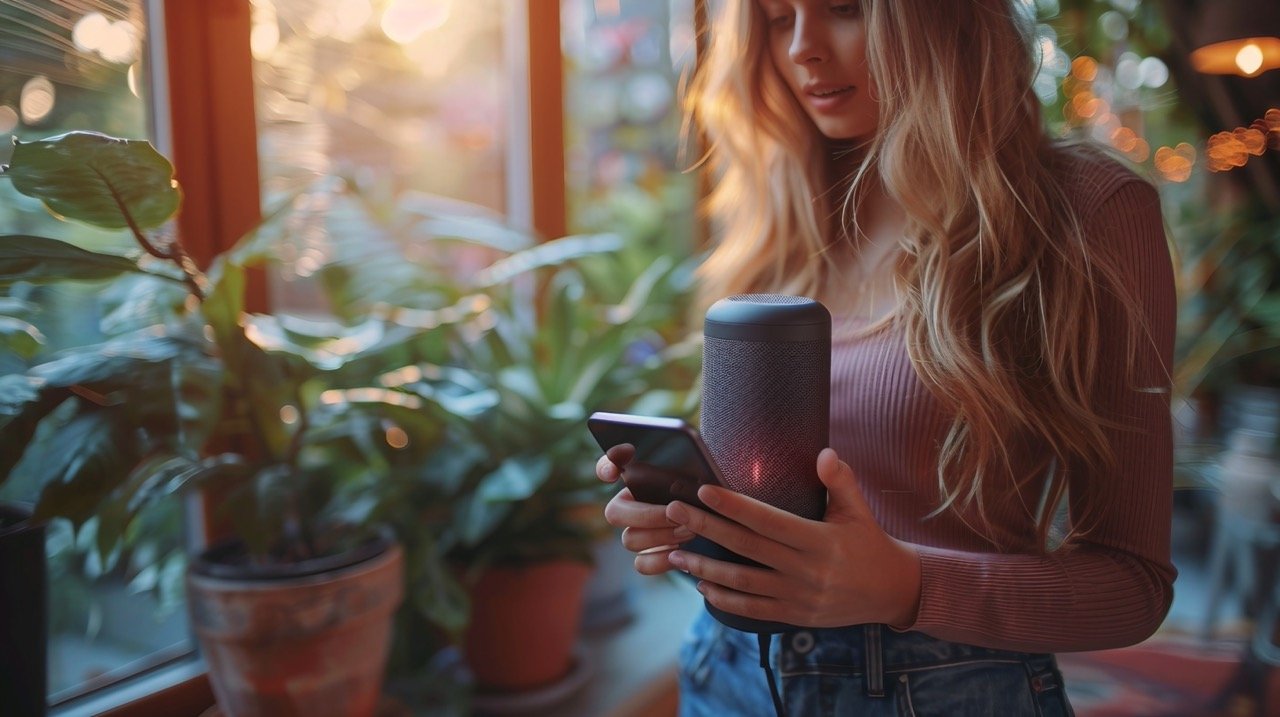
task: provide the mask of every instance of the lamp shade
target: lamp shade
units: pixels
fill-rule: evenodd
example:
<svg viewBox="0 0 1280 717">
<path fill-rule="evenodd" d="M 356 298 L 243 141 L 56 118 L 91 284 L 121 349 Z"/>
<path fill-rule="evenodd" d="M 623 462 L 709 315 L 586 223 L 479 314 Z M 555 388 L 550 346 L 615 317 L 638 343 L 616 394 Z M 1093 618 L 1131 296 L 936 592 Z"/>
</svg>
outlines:
<svg viewBox="0 0 1280 717">
<path fill-rule="evenodd" d="M 1197 30 L 1192 32 L 1196 47 L 1190 54 L 1191 65 L 1198 71 L 1213 74 L 1232 74 L 1249 77 L 1280 67 L 1280 3 L 1275 0 L 1215 0 L 1203 4 Z"/>
</svg>

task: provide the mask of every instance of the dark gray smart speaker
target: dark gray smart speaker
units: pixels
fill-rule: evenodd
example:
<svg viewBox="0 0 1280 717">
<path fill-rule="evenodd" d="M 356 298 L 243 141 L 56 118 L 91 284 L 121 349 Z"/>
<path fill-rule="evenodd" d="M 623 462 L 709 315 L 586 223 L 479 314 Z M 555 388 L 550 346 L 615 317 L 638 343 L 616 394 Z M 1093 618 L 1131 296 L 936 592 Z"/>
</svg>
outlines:
<svg viewBox="0 0 1280 717">
<path fill-rule="evenodd" d="M 773 294 L 747 294 L 728 297 L 715 303 L 706 313 L 700 432 L 728 485 L 737 491 L 809 519 L 822 520 L 826 504 L 826 489 L 817 476 L 815 464 L 819 452 L 829 445 L 831 315 L 821 303 L 805 297 Z M 749 632 L 776 633 L 794 628 L 789 625 L 755 620 L 725 613 L 708 604 L 708 610 L 724 625 Z M 688 548 L 721 559 L 744 563 L 751 562 L 702 538 Z"/>
</svg>

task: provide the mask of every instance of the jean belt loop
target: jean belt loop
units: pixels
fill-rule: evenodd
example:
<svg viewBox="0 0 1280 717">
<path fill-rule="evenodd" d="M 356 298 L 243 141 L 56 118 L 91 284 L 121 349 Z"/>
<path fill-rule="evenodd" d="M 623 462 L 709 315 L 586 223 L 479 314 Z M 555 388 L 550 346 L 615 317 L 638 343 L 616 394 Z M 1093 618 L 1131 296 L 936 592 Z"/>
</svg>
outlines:
<svg viewBox="0 0 1280 717">
<path fill-rule="evenodd" d="M 867 697 L 885 697 L 884 682 L 884 665 L 881 635 L 881 625 L 877 624 L 864 625 L 865 656 L 866 668 L 864 672 L 865 678 L 865 689 Z"/>
</svg>

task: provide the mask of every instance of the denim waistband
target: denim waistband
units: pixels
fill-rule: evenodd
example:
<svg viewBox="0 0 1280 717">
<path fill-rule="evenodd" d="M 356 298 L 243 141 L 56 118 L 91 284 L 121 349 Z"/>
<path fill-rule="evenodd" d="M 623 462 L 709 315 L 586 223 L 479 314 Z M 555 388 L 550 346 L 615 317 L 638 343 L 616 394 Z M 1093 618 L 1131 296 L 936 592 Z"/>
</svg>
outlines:
<svg viewBox="0 0 1280 717">
<path fill-rule="evenodd" d="M 843 674 L 868 674 L 868 692 L 874 693 L 882 689 L 882 674 L 906 672 L 966 662 L 1003 662 L 1052 661 L 1052 655 L 1009 651 L 941 640 L 918 632 L 899 632 L 877 623 L 839 628 L 808 629 L 785 633 L 780 636 L 778 656 L 780 670 L 783 674 L 823 672 L 826 667 Z"/>
<path fill-rule="evenodd" d="M 770 657 L 790 714 L 862 714 L 874 704 L 898 704 L 903 700 L 950 706 L 950 714 L 1028 714 L 1047 715 L 1072 715 L 1054 655 L 1004 650 L 942 640 L 917 632 L 899 632 L 883 625 L 861 625 L 841 628 L 799 629 L 774 636 Z M 743 680 L 755 679 L 758 660 L 757 635 L 726 627 L 704 613 L 694 624 L 681 652 L 682 685 L 690 690 L 690 700 L 708 690 L 729 690 L 716 699 L 763 699 L 760 692 L 743 687 Z M 743 707 L 742 714 L 757 713 Z"/>
</svg>

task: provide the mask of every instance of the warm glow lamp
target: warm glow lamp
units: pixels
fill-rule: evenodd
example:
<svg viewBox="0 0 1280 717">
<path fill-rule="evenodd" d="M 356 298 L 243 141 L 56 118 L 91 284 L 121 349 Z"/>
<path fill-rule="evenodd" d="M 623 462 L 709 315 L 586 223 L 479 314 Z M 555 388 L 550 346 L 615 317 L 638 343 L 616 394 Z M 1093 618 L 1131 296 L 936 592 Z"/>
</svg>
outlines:
<svg viewBox="0 0 1280 717">
<path fill-rule="evenodd" d="M 1275 0 L 1220 0 L 1206 4 L 1199 31 L 1194 34 L 1198 46 L 1190 55 L 1191 65 L 1200 72 L 1215 74 L 1232 74 L 1248 77 L 1254 77 L 1269 70 L 1280 68 L 1280 3 Z"/>
</svg>

